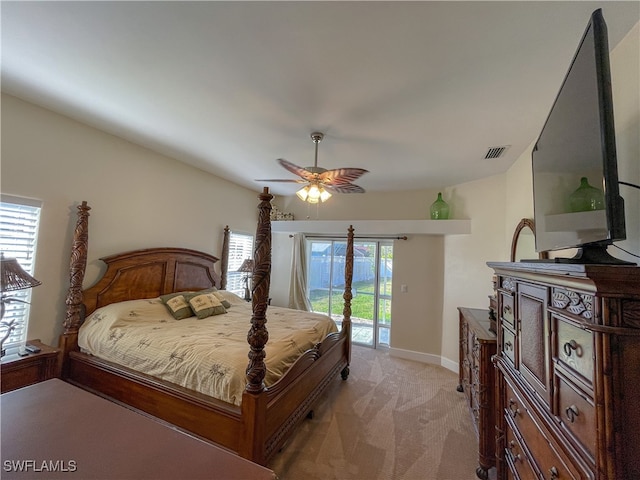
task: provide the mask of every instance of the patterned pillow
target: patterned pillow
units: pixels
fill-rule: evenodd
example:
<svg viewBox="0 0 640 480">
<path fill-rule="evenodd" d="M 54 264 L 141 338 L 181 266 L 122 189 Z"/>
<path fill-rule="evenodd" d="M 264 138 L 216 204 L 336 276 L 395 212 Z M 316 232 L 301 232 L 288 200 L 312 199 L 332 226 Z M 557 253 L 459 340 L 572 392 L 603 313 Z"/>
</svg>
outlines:
<svg viewBox="0 0 640 480">
<path fill-rule="evenodd" d="M 226 309 L 231 307 L 231 303 L 218 291 L 217 290 L 212 292 L 221 303 Z"/>
<path fill-rule="evenodd" d="M 222 304 L 226 309 L 231 307 L 231 303 L 220 293 L 216 287 L 211 287 L 211 288 L 191 293 L 190 296 L 186 296 L 186 300 L 188 301 L 196 295 L 202 294 L 206 294 L 210 293 L 216 296 L 216 297 Z"/>
<path fill-rule="evenodd" d="M 189 303 L 199 320 L 210 316 L 222 314 L 226 313 L 226 310 L 219 299 L 215 296 L 213 292 L 208 293 L 199 293 L 189 299 Z"/>
<path fill-rule="evenodd" d="M 187 297 L 193 292 L 179 292 L 177 293 L 167 294 L 160 297 L 161 300 L 173 317 L 177 320 L 179 320 L 193 316 L 194 314 Z"/>
</svg>

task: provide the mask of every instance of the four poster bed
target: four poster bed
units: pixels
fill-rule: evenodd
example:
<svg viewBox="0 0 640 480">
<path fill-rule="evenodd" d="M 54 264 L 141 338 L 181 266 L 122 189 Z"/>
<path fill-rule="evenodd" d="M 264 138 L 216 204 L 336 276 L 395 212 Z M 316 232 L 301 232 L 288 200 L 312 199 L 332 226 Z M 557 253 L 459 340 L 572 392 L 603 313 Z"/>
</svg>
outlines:
<svg viewBox="0 0 640 480">
<path fill-rule="evenodd" d="M 265 187 L 260 199 L 254 262 L 252 305 L 242 320 L 241 310 L 249 305 L 225 291 L 228 248 L 228 228 L 225 229 L 220 276 L 213 270 L 218 258 L 205 253 L 183 248 L 165 248 L 138 250 L 103 258 L 108 268 L 95 285 L 83 291 L 82 287 L 87 259 L 89 206 L 84 202 L 78 208 L 78 219 L 74 235 L 70 268 L 70 288 L 66 301 L 67 311 L 60 343 L 63 359 L 63 378 L 69 382 L 161 419 L 184 430 L 213 442 L 259 464 L 265 465 L 284 443 L 298 423 L 310 413 L 313 404 L 339 372 L 344 380 L 348 377 L 351 349 L 351 285 L 353 269 L 353 229 L 349 228 L 345 267 L 344 318 L 339 333 L 334 323 L 325 330 L 316 318 L 303 318 L 310 313 L 270 307 L 270 330 L 282 322 L 285 334 L 266 330 L 271 263 L 270 195 Z M 197 390 L 194 385 L 163 377 L 164 372 L 183 362 L 207 335 L 213 336 L 211 352 L 223 347 L 223 338 L 233 336 L 223 329 L 236 327 L 242 325 L 244 368 L 241 374 L 243 383 L 240 393 L 226 395 Z M 213 295 L 228 307 L 228 314 L 201 318 L 199 315 L 177 320 L 168 316 L 163 300 L 175 294 L 198 294 L 204 290 L 208 299 Z M 150 331 L 164 332 L 170 324 L 183 330 L 166 359 L 149 368 L 144 360 L 136 358 L 123 365 L 130 352 L 152 350 L 157 343 Z M 205 384 L 203 377 L 221 377 L 230 368 L 226 361 L 232 354 L 222 353 L 217 360 L 196 360 L 196 365 L 205 365 L 205 372 L 186 375 L 195 378 L 195 385 Z M 117 353 L 124 362 L 98 354 L 123 343 L 125 338 L 131 339 L 128 349 Z M 90 327 L 105 332 L 105 345 L 95 347 L 88 331 Z M 280 354 L 271 344 L 291 344 L 299 352 Z M 299 330 L 309 330 L 318 340 L 298 338 Z M 284 367 L 273 364 L 279 356 L 285 359 Z M 295 314 L 294 329 L 291 322 L 280 319 Z M 152 320 L 146 317 L 148 311 L 160 316 Z M 218 329 L 208 333 L 204 332 L 210 325 Z"/>
</svg>

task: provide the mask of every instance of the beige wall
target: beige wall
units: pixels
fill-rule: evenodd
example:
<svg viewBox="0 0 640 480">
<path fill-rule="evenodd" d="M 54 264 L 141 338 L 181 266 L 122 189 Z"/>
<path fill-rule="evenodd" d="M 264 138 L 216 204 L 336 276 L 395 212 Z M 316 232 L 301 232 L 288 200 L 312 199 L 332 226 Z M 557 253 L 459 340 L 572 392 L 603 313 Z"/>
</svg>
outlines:
<svg viewBox="0 0 640 480">
<path fill-rule="evenodd" d="M 415 190 L 399 192 L 380 192 L 351 195 L 335 195 L 327 202 L 318 206 L 310 205 L 302 202 L 294 195 L 287 197 L 278 197 L 273 201 L 277 206 L 287 212 L 293 212 L 296 220 L 348 220 L 352 219 L 365 220 L 395 220 L 428 219 L 430 206 L 436 198 L 437 190 Z"/>
<path fill-rule="evenodd" d="M 43 202 L 34 277 L 42 281 L 42 285 L 33 290 L 28 338 L 41 338 L 45 343 L 56 344 L 64 316 L 64 302 L 69 281 L 68 269 L 72 234 L 76 219 L 76 205 L 85 199 L 91 207 L 88 264 L 85 286 L 92 284 L 98 276 L 101 266 L 100 257 L 126 250 L 160 246 L 180 246 L 220 254 L 223 227 L 227 222 L 233 229 L 255 232 L 257 193 L 234 185 L 209 174 L 13 97 L 2 95 L 2 143 L 1 188 L 3 193 L 39 199 Z"/>
<path fill-rule="evenodd" d="M 504 225 L 505 209 L 506 175 L 499 175 L 476 181 L 463 184 L 447 189 L 458 201 L 462 210 L 461 217 L 472 219 L 471 235 L 445 237 L 444 307 L 442 320 L 441 363 L 453 370 L 457 370 L 459 327 L 457 306 L 488 309 L 488 297 L 492 292 L 492 271 L 486 265 L 486 261 L 508 261 L 508 252 L 504 239 L 506 234 Z"/>
</svg>

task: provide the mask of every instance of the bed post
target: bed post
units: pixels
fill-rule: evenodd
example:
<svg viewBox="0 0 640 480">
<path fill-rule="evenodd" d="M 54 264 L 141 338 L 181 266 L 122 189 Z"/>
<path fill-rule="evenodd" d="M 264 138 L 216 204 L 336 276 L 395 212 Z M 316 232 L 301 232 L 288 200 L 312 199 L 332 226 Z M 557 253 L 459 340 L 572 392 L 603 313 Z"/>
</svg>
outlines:
<svg viewBox="0 0 640 480">
<path fill-rule="evenodd" d="M 354 229 L 351 224 L 348 230 L 345 266 L 345 290 L 343 295 L 344 303 L 342 329 L 342 334 L 346 336 L 348 340 L 345 344 L 347 362 L 350 364 L 351 356 L 351 301 L 353 297 L 352 292 L 352 283 L 354 263 Z M 347 380 L 349 373 L 349 364 L 341 372 L 342 379 Z"/>
<path fill-rule="evenodd" d="M 227 281 L 229 249 L 229 240 L 230 230 L 228 224 L 224 229 L 222 249 L 221 260 L 221 279 L 219 289 L 226 290 Z"/>
<path fill-rule="evenodd" d="M 70 263 L 70 285 L 66 299 L 66 317 L 63 325 L 64 331 L 59 340 L 59 345 L 61 352 L 61 365 L 63 378 L 67 376 L 68 355 L 70 351 L 77 350 L 77 344 L 78 330 L 83 320 L 84 311 L 82 286 L 86 269 L 88 246 L 88 220 L 90 208 L 84 200 L 81 205 L 77 206 L 78 216 L 74 232 Z"/>
<path fill-rule="evenodd" d="M 268 340 L 268 332 L 266 326 L 266 314 L 270 284 L 271 262 L 271 233 L 270 214 L 271 206 L 270 201 L 273 197 L 265 186 L 263 193 L 259 195 L 261 202 L 258 207 L 259 215 L 254 253 L 254 269 L 252 277 L 252 303 L 253 313 L 251 321 L 251 328 L 248 334 L 248 342 L 250 346 L 249 356 L 250 360 L 247 370 L 247 377 L 248 381 L 247 392 L 258 393 L 265 389 L 263 381 L 266 373 L 266 367 L 264 363 L 265 352 L 264 347 Z"/>
<path fill-rule="evenodd" d="M 270 201 L 273 197 L 266 186 L 259 196 L 261 201 L 258 207 L 259 213 L 254 254 L 254 269 L 252 279 L 252 310 L 251 327 L 248 333 L 247 338 L 250 348 L 249 355 L 249 363 L 246 371 L 247 383 L 242 401 L 242 408 L 245 425 L 245 436 L 240 455 L 260 464 L 265 464 L 266 418 L 267 398 L 265 392 L 264 378 L 266 374 L 265 355 L 264 347 L 268 340 L 267 321 L 266 314 L 269 293 L 271 266 L 271 226 L 270 219 L 271 205 Z"/>
</svg>

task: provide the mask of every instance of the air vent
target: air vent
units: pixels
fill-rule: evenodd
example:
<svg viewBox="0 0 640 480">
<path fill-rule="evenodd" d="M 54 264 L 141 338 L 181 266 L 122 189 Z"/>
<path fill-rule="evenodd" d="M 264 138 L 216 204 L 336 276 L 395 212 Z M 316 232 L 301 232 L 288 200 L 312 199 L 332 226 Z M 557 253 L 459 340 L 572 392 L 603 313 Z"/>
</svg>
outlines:
<svg viewBox="0 0 640 480">
<path fill-rule="evenodd" d="M 487 159 L 493 159 L 501 157 L 510 147 L 510 145 L 508 145 L 504 146 L 490 147 L 487 152 L 484 158 Z"/>
</svg>

